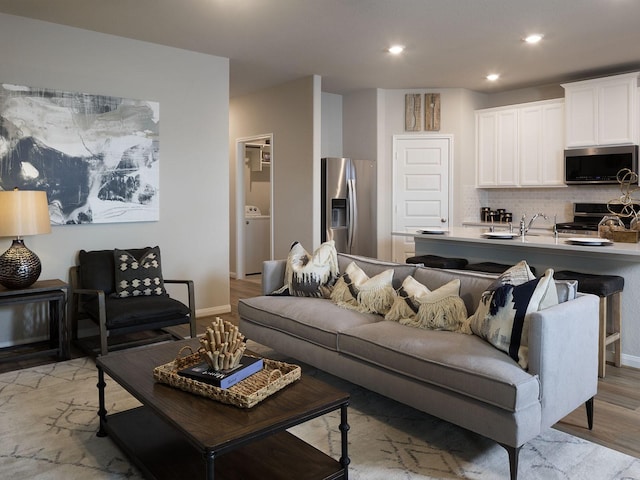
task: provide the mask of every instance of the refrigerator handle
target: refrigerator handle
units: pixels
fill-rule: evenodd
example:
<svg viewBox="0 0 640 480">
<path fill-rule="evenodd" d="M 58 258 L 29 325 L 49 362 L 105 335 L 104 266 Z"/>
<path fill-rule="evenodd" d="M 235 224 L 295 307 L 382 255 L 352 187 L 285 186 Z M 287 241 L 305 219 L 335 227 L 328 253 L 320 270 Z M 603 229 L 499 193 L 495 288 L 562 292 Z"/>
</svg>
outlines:
<svg viewBox="0 0 640 480">
<path fill-rule="evenodd" d="M 354 238 L 357 222 L 358 213 L 357 206 L 357 202 L 355 186 L 355 179 L 351 178 L 347 180 L 348 194 L 348 238 L 347 242 L 348 252 L 351 253 L 352 251 Z"/>
</svg>

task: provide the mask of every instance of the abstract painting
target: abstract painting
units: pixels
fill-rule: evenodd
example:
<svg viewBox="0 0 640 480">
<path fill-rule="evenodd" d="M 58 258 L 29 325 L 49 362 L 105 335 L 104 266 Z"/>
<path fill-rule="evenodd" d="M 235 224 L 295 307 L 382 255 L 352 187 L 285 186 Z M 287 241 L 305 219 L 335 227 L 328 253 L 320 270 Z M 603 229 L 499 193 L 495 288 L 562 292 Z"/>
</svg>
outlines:
<svg viewBox="0 0 640 480">
<path fill-rule="evenodd" d="M 159 103 L 101 95 L 68 92 L 6 84 L 2 84 L 0 90 L 0 189 L 46 190 L 48 196 L 51 225 L 153 221 L 159 220 Z"/>
</svg>

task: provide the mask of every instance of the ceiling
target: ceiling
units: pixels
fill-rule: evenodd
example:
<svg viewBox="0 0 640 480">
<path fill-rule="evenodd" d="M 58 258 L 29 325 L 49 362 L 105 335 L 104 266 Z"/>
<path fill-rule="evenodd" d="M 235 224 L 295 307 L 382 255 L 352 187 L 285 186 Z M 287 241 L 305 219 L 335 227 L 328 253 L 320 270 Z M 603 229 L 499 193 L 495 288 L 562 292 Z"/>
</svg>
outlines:
<svg viewBox="0 0 640 480">
<path fill-rule="evenodd" d="M 640 69 L 640 1 L 636 0 L 0 0 L 0 12 L 37 19 L 223 57 L 230 58 L 230 95 L 237 96 L 313 74 L 322 76 L 322 91 L 343 94 L 363 88 L 405 89 L 461 87 L 481 92 L 492 93 Z M 522 42 L 523 36 L 534 32 L 546 35 L 541 43 L 533 46 Z M 395 57 L 385 51 L 393 42 L 406 46 L 405 54 Z M 484 78 L 491 72 L 501 73 L 501 79 L 492 83 Z"/>
</svg>

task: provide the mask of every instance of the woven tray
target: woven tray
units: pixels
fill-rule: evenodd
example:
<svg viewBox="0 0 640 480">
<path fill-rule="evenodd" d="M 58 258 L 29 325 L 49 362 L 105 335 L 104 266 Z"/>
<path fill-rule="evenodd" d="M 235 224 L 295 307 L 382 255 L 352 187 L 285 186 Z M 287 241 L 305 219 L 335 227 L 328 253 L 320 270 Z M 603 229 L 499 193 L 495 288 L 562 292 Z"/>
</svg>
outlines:
<svg viewBox="0 0 640 480">
<path fill-rule="evenodd" d="M 264 368 L 260 371 L 241 381 L 227 389 L 221 388 L 176 374 L 180 370 L 201 363 L 201 358 L 196 352 L 182 357 L 183 350 L 188 349 L 192 351 L 190 345 L 182 348 L 174 361 L 154 368 L 153 373 L 154 378 L 157 382 L 164 383 L 182 390 L 242 408 L 251 408 L 263 400 L 297 380 L 301 377 L 301 370 L 300 366 L 263 358 Z"/>
</svg>

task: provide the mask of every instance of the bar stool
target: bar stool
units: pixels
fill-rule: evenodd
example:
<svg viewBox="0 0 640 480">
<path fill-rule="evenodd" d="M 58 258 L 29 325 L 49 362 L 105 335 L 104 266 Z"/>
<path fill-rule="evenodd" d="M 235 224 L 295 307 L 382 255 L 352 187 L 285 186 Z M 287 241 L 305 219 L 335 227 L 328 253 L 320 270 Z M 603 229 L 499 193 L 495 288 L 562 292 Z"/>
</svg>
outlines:
<svg viewBox="0 0 640 480">
<path fill-rule="evenodd" d="M 609 344 L 614 344 L 614 366 L 621 367 L 621 296 L 624 286 L 624 278 L 620 276 L 587 274 L 570 271 L 560 271 L 554 273 L 554 278 L 560 280 L 578 280 L 578 292 L 594 294 L 600 297 L 599 318 L 599 353 L 598 357 L 599 369 L 599 377 L 605 378 L 606 350 Z M 608 324 L 611 324 L 611 330 L 608 330 Z"/>
<path fill-rule="evenodd" d="M 408 258 L 405 263 L 414 264 L 422 264 L 427 267 L 445 269 L 464 269 L 468 262 L 467 259 L 462 258 L 444 257 L 433 255 L 422 255 Z"/>
<path fill-rule="evenodd" d="M 469 264 L 465 267 L 465 270 L 469 270 L 487 273 L 501 274 L 513 266 L 511 265 L 501 264 L 493 262 L 479 262 L 481 263 Z M 536 273 L 535 268 L 529 265 L 531 272 L 535 275 Z"/>
</svg>

